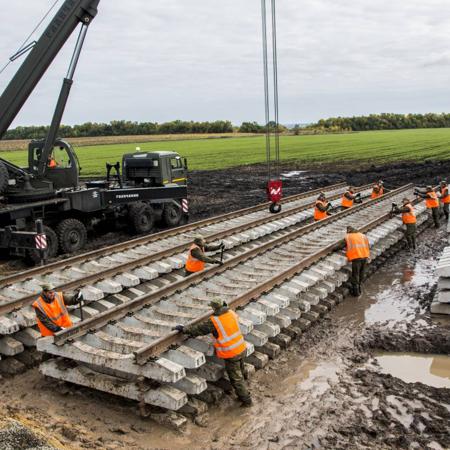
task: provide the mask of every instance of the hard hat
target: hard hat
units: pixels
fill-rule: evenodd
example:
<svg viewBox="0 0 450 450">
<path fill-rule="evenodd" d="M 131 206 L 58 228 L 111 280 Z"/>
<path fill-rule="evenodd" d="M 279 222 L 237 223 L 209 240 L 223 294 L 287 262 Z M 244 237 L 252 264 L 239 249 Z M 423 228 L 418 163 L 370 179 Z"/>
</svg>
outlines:
<svg viewBox="0 0 450 450">
<path fill-rule="evenodd" d="M 50 283 L 46 283 L 42 285 L 41 284 L 42 291 L 50 291 L 54 290 L 54 286 Z"/>
<path fill-rule="evenodd" d="M 427 186 L 426 189 L 428 191 L 432 191 L 433 190 L 432 186 Z"/>
<path fill-rule="evenodd" d="M 445 180 L 443 180 L 439 183 L 442 185 L 446 185 L 447 183 L 447 181 Z"/>
<path fill-rule="evenodd" d="M 203 236 L 201 235 L 196 235 L 194 239 L 194 243 L 197 245 L 201 245 L 203 244 L 205 240 Z"/>
<path fill-rule="evenodd" d="M 223 307 L 224 306 L 226 306 L 226 303 L 219 299 L 213 299 L 209 304 L 209 306 L 213 308 L 215 310 L 217 310 Z"/>
<path fill-rule="evenodd" d="M 352 227 L 354 226 L 349 225 L 348 227 L 347 225 L 347 232 L 350 233 L 355 233 L 357 232 L 356 228 Z"/>
<path fill-rule="evenodd" d="M 405 197 L 405 198 L 402 199 L 402 202 L 404 203 L 408 203 L 411 201 L 409 199 Z"/>
</svg>

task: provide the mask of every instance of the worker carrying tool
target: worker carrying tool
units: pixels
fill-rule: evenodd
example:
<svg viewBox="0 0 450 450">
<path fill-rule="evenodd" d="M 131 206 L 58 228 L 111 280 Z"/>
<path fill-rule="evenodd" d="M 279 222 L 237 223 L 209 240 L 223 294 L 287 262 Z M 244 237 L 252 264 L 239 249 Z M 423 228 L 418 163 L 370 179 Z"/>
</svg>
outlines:
<svg viewBox="0 0 450 450">
<path fill-rule="evenodd" d="M 201 235 L 195 236 L 195 238 L 189 250 L 187 260 L 185 266 L 185 272 L 187 276 L 205 269 L 205 265 L 206 263 L 222 265 L 224 261 L 217 259 L 206 256 L 205 252 L 210 252 L 225 248 L 225 244 L 222 242 L 217 245 L 207 245 L 205 239 Z"/>
<path fill-rule="evenodd" d="M 444 180 L 440 182 L 440 200 L 443 205 L 443 210 L 445 217 L 445 218 L 448 223 L 449 215 L 450 196 L 447 181 Z"/>
<path fill-rule="evenodd" d="M 422 191 L 416 188 L 414 194 L 419 197 L 425 199 L 426 206 L 431 212 L 435 228 L 439 228 L 440 225 L 439 220 L 439 199 L 437 194 L 434 190 L 432 186 L 427 186 L 425 192 Z"/>
<path fill-rule="evenodd" d="M 377 181 L 379 182 L 374 183 L 371 195 L 371 199 L 375 199 L 380 197 L 385 194 L 384 184 L 382 180 Z"/>
<path fill-rule="evenodd" d="M 416 249 L 416 236 L 417 232 L 416 217 L 413 206 L 411 202 L 407 197 L 402 200 L 402 207 L 399 208 L 397 204 L 393 203 L 392 206 L 392 214 L 402 214 L 402 220 L 405 227 L 405 237 L 408 247 L 411 251 Z"/>
<path fill-rule="evenodd" d="M 326 200 L 325 192 L 324 194 L 322 191 L 318 197 L 315 204 L 314 211 L 314 220 L 317 221 L 323 220 L 331 215 L 330 211 L 332 207 L 331 203 Z"/>
<path fill-rule="evenodd" d="M 231 384 L 243 407 L 252 406 L 252 400 L 245 382 L 247 376 L 244 366 L 244 359 L 246 352 L 246 345 L 240 328 L 237 314 L 229 308 L 227 304 L 219 299 L 215 299 L 208 304 L 213 309 L 213 313 L 208 321 L 195 325 L 185 327 L 182 325 L 178 325 L 173 329 L 192 337 L 201 336 L 211 334 L 215 337 L 215 341 L 214 345 L 217 357 L 224 360 L 225 368 Z"/>
<path fill-rule="evenodd" d="M 359 193 L 355 194 L 354 192 L 354 188 L 350 186 L 348 188 L 342 196 L 341 205 L 343 209 L 348 209 L 352 207 L 353 207 L 354 203 L 362 203 L 361 194 Z"/>
<path fill-rule="evenodd" d="M 37 324 L 42 336 L 51 336 L 60 331 L 73 325 L 66 307 L 68 305 L 73 305 L 81 303 L 83 300 L 83 296 L 80 291 L 72 295 L 65 295 L 61 292 L 56 292 L 52 285 L 46 284 L 42 286 L 42 291 L 39 297 L 32 305 L 35 311 L 37 319 Z"/>
<path fill-rule="evenodd" d="M 359 232 L 352 226 L 347 226 L 347 234 L 345 239 L 346 243 L 346 254 L 347 258 L 352 264 L 352 272 L 350 281 L 351 283 L 351 294 L 354 296 L 359 297 L 362 292 L 361 286 L 364 279 L 364 273 L 367 262 L 370 256 L 370 245 L 367 236 Z"/>
</svg>

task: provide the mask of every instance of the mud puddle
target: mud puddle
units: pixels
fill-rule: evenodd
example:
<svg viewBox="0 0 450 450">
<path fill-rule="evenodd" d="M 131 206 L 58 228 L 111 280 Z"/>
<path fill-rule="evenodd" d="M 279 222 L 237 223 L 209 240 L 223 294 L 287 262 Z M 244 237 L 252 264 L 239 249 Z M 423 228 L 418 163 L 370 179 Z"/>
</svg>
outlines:
<svg viewBox="0 0 450 450">
<path fill-rule="evenodd" d="M 390 374 L 408 383 L 420 382 L 427 385 L 440 388 L 450 388 L 450 356 L 442 355 L 435 355 L 415 353 L 377 353 L 374 360 L 381 370 L 381 373 Z"/>
</svg>

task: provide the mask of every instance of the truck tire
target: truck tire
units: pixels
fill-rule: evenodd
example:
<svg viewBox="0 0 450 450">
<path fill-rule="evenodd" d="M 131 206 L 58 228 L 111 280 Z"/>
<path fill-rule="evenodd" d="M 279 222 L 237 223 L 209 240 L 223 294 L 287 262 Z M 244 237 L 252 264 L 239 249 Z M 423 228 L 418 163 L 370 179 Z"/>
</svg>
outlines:
<svg viewBox="0 0 450 450">
<path fill-rule="evenodd" d="M 4 193 L 8 187 L 9 175 L 7 168 L 4 163 L 0 160 L 0 194 Z"/>
<path fill-rule="evenodd" d="M 164 207 L 163 216 L 163 220 L 165 224 L 169 227 L 174 227 L 179 225 L 181 221 L 183 216 L 181 207 L 173 203 L 167 203 Z"/>
<path fill-rule="evenodd" d="M 133 231 L 139 234 L 148 233 L 153 229 L 155 221 L 155 217 L 153 209 L 150 205 L 142 202 L 138 202 L 133 204 L 129 206 L 129 216 Z"/>
<path fill-rule="evenodd" d="M 56 230 L 60 247 L 63 253 L 70 253 L 81 250 L 85 245 L 87 241 L 87 231 L 85 225 L 81 221 L 72 218 L 68 218 L 60 222 L 57 227 Z"/>
<path fill-rule="evenodd" d="M 47 242 L 47 248 L 44 252 L 44 256 L 45 260 L 47 260 L 56 256 L 58 252 L 58 239 L 57 235 L 53 229 L 49 227 L 44 225 L 44 233 L 46 234 Z M 41 259 L 40 258 L 40 252 L 36 249 L 27 250 L 26 257 L 26 262 L 32 265 L 36 265 L 40 263 Z"/>
</svg>

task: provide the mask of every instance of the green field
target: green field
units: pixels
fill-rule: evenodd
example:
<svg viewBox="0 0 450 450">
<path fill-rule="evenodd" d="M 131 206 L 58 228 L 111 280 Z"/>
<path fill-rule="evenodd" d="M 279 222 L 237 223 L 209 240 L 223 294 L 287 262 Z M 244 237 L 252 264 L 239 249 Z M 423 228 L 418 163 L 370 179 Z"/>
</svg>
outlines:
<svg viewBox="0 0 450 450">
<path fill-rule="evenodd" d="M 341 164 L 351 160 L 360 163 L 379 163 L 410 160 L 421 161 L 428 159 L 448 159 L 450 155 L 450 129 L 421 129 L 417 130 L 381 131 L 344 134 L 305 136 L 281 136 L 281 155 L 283 160 L 294 160 L 305 163 L 334 163 Z M 105 173 L 105 163 L 120 161 L 122 153 L 133 152 L 138 145 L 143 151 L 160 150 L 175 150 L 188 159 L 190 169 L 220 169 L 240 165 L 264 162 L 265 158 L 264 136 L 263 137 L 239 138 L 169 142 L 152 142 L 135 144 L 102 145 L 78 148 L 77 152 L 83 169 L 82 175 L 99 175 Z M 26 165 L 26 152 L 21 151 L 0 152 L 0 156 L 19 165 Z"/>
</svg>

